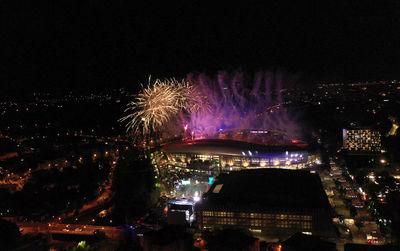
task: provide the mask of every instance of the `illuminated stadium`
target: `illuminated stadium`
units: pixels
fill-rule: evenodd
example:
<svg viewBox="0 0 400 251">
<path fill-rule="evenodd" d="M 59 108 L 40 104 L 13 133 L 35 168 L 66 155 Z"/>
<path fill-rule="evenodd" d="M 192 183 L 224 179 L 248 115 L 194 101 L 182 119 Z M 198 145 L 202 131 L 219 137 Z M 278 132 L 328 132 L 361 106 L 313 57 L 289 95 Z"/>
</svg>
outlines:
<svg viewBox="0 0 400 251">
<path fill-rule="evenodd" d="M 176 143 L 167 144 L 163 147 L 163 151 L 167 154 L 169 165 L 172 167 L 210 171 L 229 171 L 245 169 L 266 168 L 301 169 L 310 167 L 314 163 L 319 161 L 317 155 L 310 153 L 305 142 L 297 140 L 288 140 L 284 134 L 277 131 L 250 129 L 242 129 L 240 130 L 231 130 L 219 133 L 216 138 L 212 139 L 187 140 Z"/>
</svg>

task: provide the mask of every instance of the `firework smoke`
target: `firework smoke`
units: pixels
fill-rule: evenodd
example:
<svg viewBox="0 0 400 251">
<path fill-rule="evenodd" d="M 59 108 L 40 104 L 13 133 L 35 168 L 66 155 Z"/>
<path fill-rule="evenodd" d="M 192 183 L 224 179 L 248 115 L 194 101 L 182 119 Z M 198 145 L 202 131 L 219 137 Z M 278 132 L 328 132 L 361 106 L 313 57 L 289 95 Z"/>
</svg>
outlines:
<svg viewBox="0 0 400 251">
<path fill-rule="evenodd" d="M 147 134 L 156 131 L 169 135 L 176 135 L 188 131 L 197 136 L 208 137 L 214 137 L 217 131 L 228 129 L 262 128 L 282 131 L 291 136 L 299 136 L 300 131 L 293 115 L 289 115 L 283 105 L 282 90 L 284 80 L 282 74 L 274 74 L 269 72 L 256 74 L 253 81 L 246 81 L 243 73 L 238 72 L 230 75 L 224 71 L 217 75 L 216 81 L 202 74 L 195 76 L 189 74 L 185 80 L 179 81 L 172 79 L 162 81 L 157 79 L 154 83 L 149 82 L 148 86 L 129 104 L 126 112 L 130 113 L 119 121 L 128 121 L 127 129 L 135 133 L 140 132 Z M 254 83 L 246 85 L 250 82 Z"/>
<path fill-rule="evenodd" d="M 228 129 L 248 129 L 252 128 L 273 129 L 281 131 L 291 136 L 298 137 L 301 133 L 294 115 L 290 115 L 283 105 L 282 89 L 284 80 L 282 74 L 274 74 L 270 72 L 256 74 L 251 84 L 245 84 L 251 81 L 245 81 L 244 73 L 238 72 L 231 75 L 225 72 L 220 72 L 215 80 L 211 79 L 204 75 L 194 76 L 190 75 L 186 78 L 190 83 L 196 86 L 206 94 L 210 109 L 195 112 L 190 114 L 190 119 L 186 122 L 192 130 L 196 131 L 196 135 L 202 135 L 206 137 L 211 137 L 218 131 Z"/>
</svg>

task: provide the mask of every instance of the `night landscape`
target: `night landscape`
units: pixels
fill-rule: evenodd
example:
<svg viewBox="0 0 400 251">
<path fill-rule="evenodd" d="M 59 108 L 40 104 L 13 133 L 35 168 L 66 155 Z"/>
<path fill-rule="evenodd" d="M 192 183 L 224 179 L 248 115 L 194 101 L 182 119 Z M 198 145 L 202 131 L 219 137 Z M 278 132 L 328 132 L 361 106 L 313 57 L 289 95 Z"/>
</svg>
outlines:
<svg viewBox="0 0 400 251">
<path fill-rule="evenodd" d="M 202 250 L 278 251 L 311 250 L 315 251 L 400 250 L 400 3 L 396 1 L 276 2 L 241 2 L 173 1 L 157 3 L 44 1 L 0 1 L 0 85 L 0 250 Z"/>
</svg>

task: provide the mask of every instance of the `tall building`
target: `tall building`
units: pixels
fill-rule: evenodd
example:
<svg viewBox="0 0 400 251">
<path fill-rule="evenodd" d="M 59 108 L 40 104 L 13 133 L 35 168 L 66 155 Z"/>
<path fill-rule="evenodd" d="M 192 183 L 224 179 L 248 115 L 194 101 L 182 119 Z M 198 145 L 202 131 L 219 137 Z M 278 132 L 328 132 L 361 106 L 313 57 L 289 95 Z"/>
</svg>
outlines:
<svg viewBox="0 0 400 251">
<path fill-rule="evenodd" d="M 273 237 L 286 238 L 297 232 L 328 236 L 332 234 L 332 225 L 331 208 L 318 174 L 302 170 L 271 169 L 260 169 L 244 170 L 220 175 L 200 201 L 195 206 L 196 219 L 200 229 L 227 227 L 237 227 L 250 230 L 256 237 L 265 238 Z"/>
<path fill-rule="evenodd" d="M 343 129 L 343 148 L 351 153 L 366 153 L 381 152 L 381 136 L 380 132 L 367 128 L 356 128 L 352 129 Z"/>
</svg>

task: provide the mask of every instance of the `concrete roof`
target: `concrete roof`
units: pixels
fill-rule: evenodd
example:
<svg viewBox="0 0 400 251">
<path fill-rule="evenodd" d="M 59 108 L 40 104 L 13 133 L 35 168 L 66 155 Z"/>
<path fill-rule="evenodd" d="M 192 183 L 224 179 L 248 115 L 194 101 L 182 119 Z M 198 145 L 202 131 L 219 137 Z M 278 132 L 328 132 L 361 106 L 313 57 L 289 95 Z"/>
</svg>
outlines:
<svg viewBox="0 0 400 251">
<path fill-rule="evenodd" d="M 262 169 L 243 170 L 219 175 L 201 201 L 196 204 L 196 208 L 206 210 L 211 210 L 219 208 L 240 209 L 249 210 L 253 209 L 258 210 L 270 209 L 274 208 L 309 209 L 324 208 L 330 210 L 329 202 L 324 190 L 318 174 L 311 173 L 303 170 L 287 170 L 281 169 L 268 168 Z"/>
</svg>

